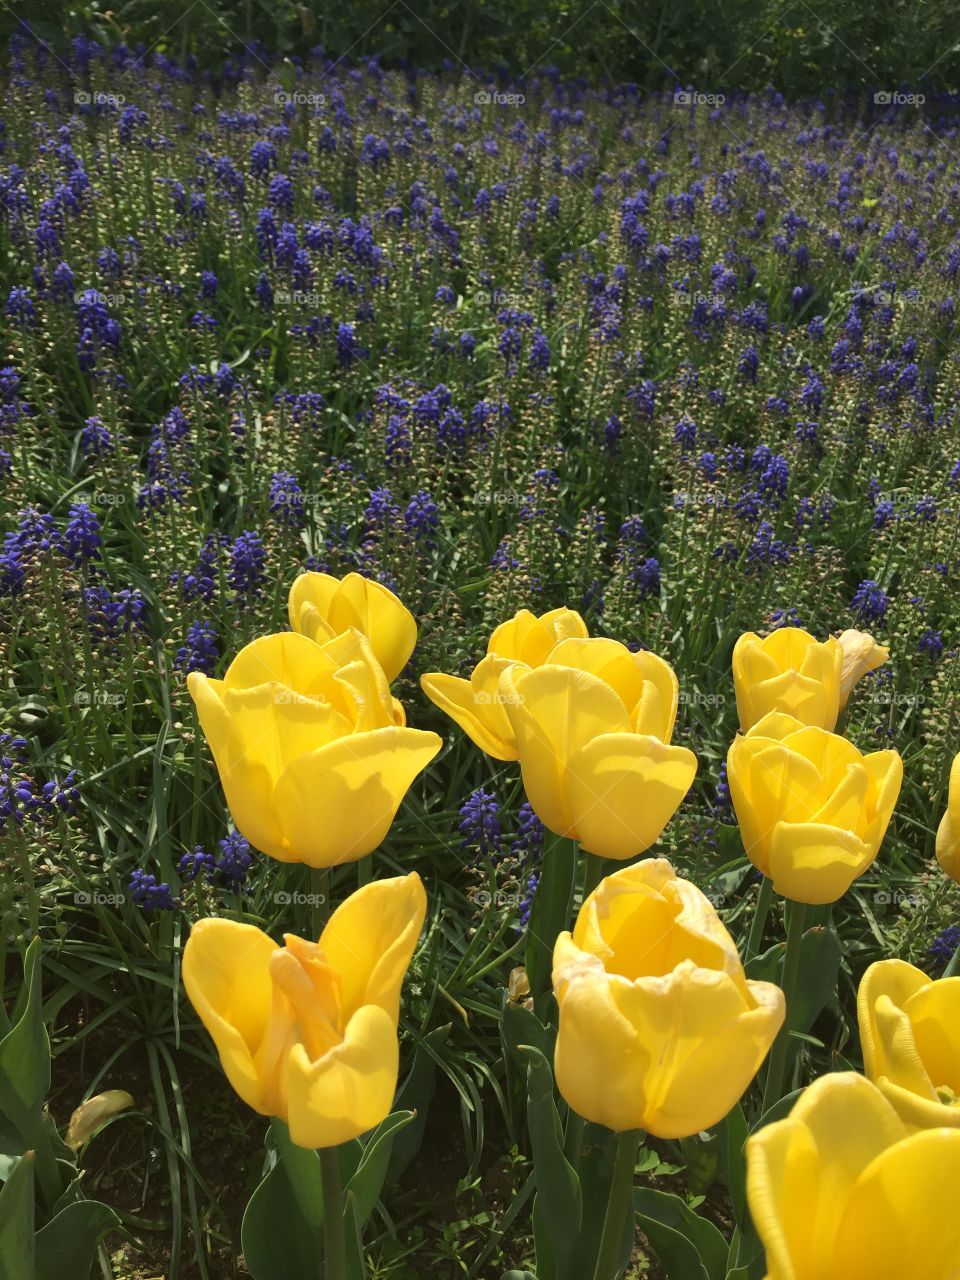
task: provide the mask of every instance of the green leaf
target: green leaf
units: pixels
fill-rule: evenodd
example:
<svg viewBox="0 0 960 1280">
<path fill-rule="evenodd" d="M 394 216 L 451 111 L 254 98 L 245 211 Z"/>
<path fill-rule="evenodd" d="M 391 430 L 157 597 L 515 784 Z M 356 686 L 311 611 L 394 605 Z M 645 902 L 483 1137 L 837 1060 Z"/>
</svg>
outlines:
<svg viewBox="0 0 960 1280">
<path fill-rule="evenodd" d="M 435 1091 L 437 1056 L 450 1034 L 453 1025 L 449 1023 L 431 1030 L 417 1046 L 409 1072 L 399 1087 L 395 1104 L 400 1109 L 412 1111 L 414 1115 L 412 1122 L 396 1135 L 392 1145 L 386 1180 L 387 1184 L 396 1183 L 421 1149 L 430 1107 Z"/>
<path fill-rule="evenodd" d="M 842 955 L 840 942 L 833 929 L 819 927 L 806 930 L 802 937 L 800 955 L 800 966 L 796 997 L 793 1010 L 788 1012 L 788 1022 L 791 1031 L 808 1032 L 820 1013 L 835 996 Z"/>
<path fill-rule="evenodd" d="M 570 1276 L 574 1250 L 580 1232 L 582 1204 L 580 1183 L 577 1174 L 563 1154 L 563 1136 L 554 1096 L 553 1075 L 549 1063 L 540 1050 L 531 1045 L 522 1049 L 528 1060 L 528 1125 L 538 1188 L 533 1208 L 533 1217 L 538 1273 L 542 1280 L 564 1280 Z"/>
<path fill-rule="evenodd" d="M 120 1221 L 116 1213 L 106 1205 L 96 1201 L 82 1200 L 71 1204 L 58 1213 L 36 1235 L 35 1280 L 87 1280 L 99 1244 L 108 1232 L 119 1227 Z"/>
<path fill-rule="evenodd" d="M 734 1215 L 738 1224 L 743 1224 L 746 1213 L 746 1160 L 744 1148 L 748 1134 L 748 1128 L 742 1105 L 738 1103 L 727 1115 L 718 1127 L 721 1144 L 720 1154 Z"/>
<path fill-rule="evenodd" d="M 345 1187 L 345 1193 L 355 1196 L 357 1229 L 361 1232 L 373 1211 L 381 1192 L 387 1172 L 394 1135 L 414 1120 L 414 1113 L 410 1111 L 397 1111 L 388 1116 L 374 1131 L 365 1145 L 359 1166 Z"/>
<path fill-rule="evenodd" d="M 786 1117 L 801 1095 L 802 1090 L 795 1090 L 777 1101 L 759 1118 L 750 1130 L 751 1134 L 755 1133 L 766 1125 Z"/>
<path fill-rule="evenodd" d="M 287 1125 L 274 1117 L 270 1127 L 280 1155 L 280 1160 L 304 1221 L 311 1227 L 322 1228 L 324 1217 L 324 1202 L 321 1176 L 320 1159 L 315 1150 L 298 1146 L 292 1142 Z"/>
<path fill-rule="evenodd" d="M 0 1192 L 0 1280 L 23 1280 L 34 1275 L 34 1185 L 32 1156 L 27 1156 L 18 1160 Z"/>
<path fill-rule="evenodd" d="M 241 1244 L 247 1269 L 256 1280 L 315 1280 L 321 1275 L 322 1245 L 322 1230 L 306 1221 L 301 1213 L 282 1160 L 266 1175 L 247 1204 L 241 1227 Z"/>
<path fill-rule="evenodd" d="M 656 1219 L 637 1212 L 637 1221 L 648 1239 L 670 1280 L 709 1280 L 697 1249 L 681 1232 Z"/>
<path fill-rule="evenodd" d="M 28 948 L 24 961 L 23 991 L 17 1005 L 19 1014 L 10 1030 L 0 1043 L 0 1111 L 16 1128 L 31 1146 L 38 1139 L 42 1125 L 42 1105 L 50 1086 L 51 1075 L 49 1042 L 43 1021 L 39 940 L 35 938 Z"/>
<path fill-rule="evenodd" d="M 634 1202 L 637 1212 L 645 1219 L 654 1220 L 679 1232 L 693 1245 L 707 1274 L 708 1280 L 724 1280 L 728 1253 L 728 1243 L 714 1224 L 696 1214 L 679 1196 L 648 1188 L 634 1188 Z"/>
<path fill-rule="evenodd" d="M 537 1280 L 537 1276 L 532 1272 L 525 1270 L 514 1269 L 504 1273 L 500 1280 Z"/>
</svg>

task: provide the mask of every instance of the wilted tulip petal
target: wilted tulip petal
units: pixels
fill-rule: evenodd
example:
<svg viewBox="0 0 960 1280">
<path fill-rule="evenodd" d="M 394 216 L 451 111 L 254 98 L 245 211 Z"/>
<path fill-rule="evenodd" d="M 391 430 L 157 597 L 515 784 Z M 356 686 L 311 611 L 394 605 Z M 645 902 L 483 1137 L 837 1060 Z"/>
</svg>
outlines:
<svg viewBox="0 0 960 1280">
<path fill-rule="evenodd" d="M 676 878 L 668 861 L 652 858 L 608 876 L 582 906 L 573 933 L 560 934 L 554 952 L 553 982 L 560 1011 L 555 1063 L 558 1089 L 571 1107 L 587 1119 L 616 1130 L 644 1129 L 663 1139 L 689 1136 L 718 1122 L 740 1098 L 763 1061 L 785 1017 L 783 992 L 771 984 L 746 980 L 734 943 L 710 903 L 691 882 Z"/>
<path fill-rule="evenodd" d="M 114 1089 L 105 1091 L 86 1100 L 72 1113 L 64 1140 L 67 1146 L 76 1151 L 88 1142 L 110 1117 L 134 1105 L 134 1097 L 126 1091 Z"/>
<path fill-rule="evenodd" d="M 840 684 L 840 708 L 844 709 L 854 686 L 865 675 L 877 669 L 889 659 L 889 648 L 879 645 L 869 633 L 853 629 L 848 629 L 841 633 L 838 640 L 843 654 Z"/>
<path fill-rule="evenodd" d="M 240 1097 L 257 1112 L 286 1121 L 294 1142 L 305 1147 L 335 1146 L 370 1130 L 389 1114 L 396 1088 L 398 1065 L 397 1024 L 401 984 L 425 918 L 426 898 L 419 876 L 412 875 L 371 883 L 353 894 L 333 914 L 316 944 L 289 934 L 281 947 L 255 926 L 221 919 L 204 919 L 194 926 L 184 952 L 183 975 L 188 996 L 215 1043 L 226 1076 Z"/>
</svg>

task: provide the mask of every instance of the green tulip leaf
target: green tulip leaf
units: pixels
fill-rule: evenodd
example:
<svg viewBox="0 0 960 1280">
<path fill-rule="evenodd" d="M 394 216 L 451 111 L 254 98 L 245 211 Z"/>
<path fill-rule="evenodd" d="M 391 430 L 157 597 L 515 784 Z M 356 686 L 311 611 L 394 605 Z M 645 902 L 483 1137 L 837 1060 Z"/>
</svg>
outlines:
<svg viewBox="0 0 960 1280">
<path fill-rule="evenodd" d="M 684 1234 L 667 1224 L 638 1212 L 635 1219 L 646 1236 L 670 1280 L 709 1280 L 698 1250 Z"/>
<path fill-rule="evenodd" d="M 34 1275 L 34 1193 L 33 1156 L 19 1158 L 0 1191 L 0 1280 L 23 1280 Z"/>
<path fill-rule="evenodd" d="M 360 1163 L 345 1188 L 346 1194 L 354 1196 L 357 1227 L 361 1232 L 371 1215 L 379 1197 L 387 1174 L 394 1136 L 414 1120 L 414 1112 L 403 1110 L 392 1113 L 376 1128 L 365 1145 Z"/>
<path fill-rule="evenodd" d="M 322 1229 L 308 1222 L 301 1212 L 282 1160 L 265 1177 L 254 1192 L 246 1207 L 241 1225 L 241 1244 L 247 1269 L 255 1280 L 316 1280 L 322 1273 Z"/>
<path fill-rule="evenodd" d="M 752 1135 L 760 1129 L 771 1123 L 787 1117 L 801 1095 L 802 1090 L 794 1090 L 773 1104 L 756 1122 L 750 1131 Z"/>
<path fill-rule="evenodd" d="M 432 1030 L 418 1042 L 408 1074 L 399 1086 L 395 1104 L 397 1108 L 414 1112 L 413 1120 L 394 1136 L 386 1178 L 387 1185 L 397 1182 L 421 1149 L 430 1107 L 434 1096 L 439 1053 L 449 1036 L 453 1024 L 448 1023 Z"/>
<path fill-rule="evenodd" d="M 574 1250 L 580 1233 L 582 1209 L 581 1188 L 576 1172 L 564 1156 L 562 1130 L 555 1100 L 552 1069 L 544 1055 L 535 1046 L 524 1046 L 519 1049 L 528 1060 L 528 1125 L 538 1188 L 533 1207 L 533 1218 L 538 1274 L 544 1280 L 574 1280 L 571 1270 Z"/>
<path fill-rule="evenodd" d="M 271 1133 L 277 1145 L 283 1167 L 304 1221 L 313 1228 L 322 1228 L 324 1217 L 324 1201 L 321 1176 L 320 1158 L 314 1150 L 298 1146 L 291 1140 L 287 1125 L 275 1117 L 271 1122 Z"/>
<path fill-rule="evenodd" d="M 100 1242 L 108 1232 L 120 1227 L 120 1220 L 114 1211 L 104 1204 L 90 1200 L 78 1200 L 58 1212 L 37 1234 L 35 1240 L 35 1280 L 87 1280 Z"/>
<path fill-rule="evenodd" d="M 835 996 L 842 957 L 841 945 L 834 930 L 818 927 L 807 930 L 802 937 L 796 997 L 793 1010 L 788 1012 L 789 1027 L 792 1032 L 808 1032 L 822 1011 Z"/>
<path fill-rule="evenodd" d="M 23 989 L 17 1003 L 11 1028 L 0 1042 L 0 1111 L 31 1146 L 38 1139 L 42 1123 L 42 1105 L 50 1086 L 51 1077 L 49 1040 L 43 1021 L 39 940 L 35 938 L 28 948 L 24 961 Z"/>
<path fill-rule="evenodd" d="M 724 1237 L 714 1224 L 696 1214 L 679 1196 L 648 1188 L 634 1188 L 634 1207 L 644 1222 L 653 1220 L 680 1233 L 693 1245 L 707 1274 L 707 1280 L 724 1280 L 728 1253 L 728 1245 Z"/>
<path fill-rule="evenodd" d="M 743 1225 L 746 1214 L 746 1160 L 744 1148 L 748 1134 L 748 1128 L 742 1105 L 738 1103 L 721 1122 L 719 1128 L 721 1161 L 736 1222 Z"/>
<path fill-rule="evenodd" d="M 502 1274 L 501 1280 L 539 1280 L 534 1273 L 527 1270 L 513 1269 Z"/>
</svg>

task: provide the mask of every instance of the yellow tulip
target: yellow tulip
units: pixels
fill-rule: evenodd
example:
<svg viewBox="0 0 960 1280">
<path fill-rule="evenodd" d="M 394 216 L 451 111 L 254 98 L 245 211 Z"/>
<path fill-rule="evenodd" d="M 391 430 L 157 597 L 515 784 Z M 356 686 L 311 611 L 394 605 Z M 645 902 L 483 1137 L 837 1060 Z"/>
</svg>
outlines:
<svg viewBox="0 0 960 1280">
<path fill-rule="evenodd" d="M 769 713 L 745 735 L 738 736 L 728 751 L 727 768 L 731 795 L 747 856 L 763 874 L 772 878 L 777 893 L 807 904 L 825 904 L 838 900 L 875 860 L 900 790 L 903 768 L 900 756 L 893 749 L 862 755 L 848 740 L 780 713 Z"/>
<path fill-rule="evenodd" d="M 583 904 L 572 933 L 560 933 L 553 954 L 553 983 L 560 1011 L 554 1063 L 558 1088 L 569 1105 L 583 1117 L 617 1131 L 643 1129 L 661 1138 L 688 1137 L 719 1122 L 742 1096 L 768 1052 L 785 1016 L 784 995 L 774 984 L 746 980 L 735 945 L 711 904 L 692 882 L 677 878 L 668 860 L 650 858 L 609 875 Z"/>
<path fill-rule="evenodd" d="M 960 1130 L 939 1128 L 909 1135 L 892 1106 L 872 1083 L 854 1073 L 835 1073 L 820 1078 L 806 1089 L 787 1118 L 767 1125 L 747 1140 L 747 1193 L 753 1220 L 766 1251 L 767 1280 L 954 1280 L 960 1275 L 960 1216 L 956 1211 L 956 1184 L 960 1163 Z"/>
<path fill-rule="evenodd" d="M 353 629 L 321 645 L 295 633 L 272 634 L 253 641 L 237 654 L 221 681 L 194 671 L 187 682 L 217 766 L 235 825 L 254 846 L 275 859 L 324 867 L 361 858 L 383 842 L 408 787 L 442 746 L 438 735 L 405 727 L 401 706 L 390 695 L 386 678 L 363 635 Z"/>
<path fill-rule="evenodd" d="M 889 649 L 876 643 L 870 633 L 849 629 L 840 634 L 838 642 L 843 654 L 843 659 L 840 682 L 840 710 L 844 709 L 854 685 L 866 674 L 875 670 L 885 663 L 889 657 Z"/>
<path fill-rule="evenodd" d="M 458 724 L 481 750 L 498 760 L 510 761 L 518 759 L 512 727 L 499 693 L 498 683 L 501 673 L 513 664 L 528 669 L 541 665 L 559 642 L 570 637 L 585 638 L 589 632 L 579 613 L 562 607 L 537 617 L 526 608 L 495 629 L 488 643 L 486 656 L 477 665 L 468 679 L 441 673 L 426 673 L 421 678 L 421 686 L 429 698 Z"/>
<path fill-rule="evenodd" d="M 697 769 L 696 756 L 688 749 L 670 745 L 678 701 L 677 678 L 668 664 L 648 650 L 634 653 L 612 639 L 566 639 L 552 649 L 547 664 L 531 669 L 512 664 L 500 674 L 499 691 L 512 728 L 527 796 L 538 816 L 553 833 L 578 839 L 587 852 L 622 861 L 644 852 L 656 841 L 689 789 Z"/>
<path fill-rule="evenodd" d="M 866 1076 L 875 1082 L 909 1128 L 951 1127 L 960 1129 L 960 976 L 933 981 L 925 973 L 904 961 L 892 959 L 871 964 L 862 978 L 858 994 L 858 1017 Z"/>
<path fill-rule="evenodd" d="M 295 579 L 289 592 L 288 611 L 291 629 L 321 644 L 354 628 L 366 637 L 389 682 L 397 677 L 411 656 L 417 639 L 417 625 L 412 615 L 392 591 L 383 585 L 355 573 L 349 573 L 341 580 L 324 573 L 306 572 Z"/>
<path fill-rule="evenodd" d="M 943 871 L 956 882 L 960 883 L 960 753 L 954 757 L 950 773 L 947 806 L 939 825 L 936 838 L 936 856 Z"/>
<path fill-rule="evenodd" d="M 753 632 L 741 634 L 734 648 L 732 662 L 738 712 L 742 730 L 747 731 L 771 711 L 781 711 L 793 716 L 799 721 L 833 731 L 840 711 L 840 692 L 844 653 L 839 642 L 832 637 L 821 643 L 803 629 L 784 626 L 762 639 Z"/>
<path fill-rule="evenodd" d="M 398 1076 L 397 1026 L 401 986 L 423 924 L 427 900 L 418 874 L 372 882 L 354 893 L 333 912 L 317 943 L 287 933 L 282 947 L 255 926 L 219 918 L 202 919 L 193 927 L 182 957 L 184 985 L 195 1010 L 214 1041 L 227 1079 L 243 1101 L 259 1113 L 286 1121 L 293 1143 L 310 1148 L 334 1146 L 358 1136 L 380 1123 L 391 1112 Z"/>
</svg>

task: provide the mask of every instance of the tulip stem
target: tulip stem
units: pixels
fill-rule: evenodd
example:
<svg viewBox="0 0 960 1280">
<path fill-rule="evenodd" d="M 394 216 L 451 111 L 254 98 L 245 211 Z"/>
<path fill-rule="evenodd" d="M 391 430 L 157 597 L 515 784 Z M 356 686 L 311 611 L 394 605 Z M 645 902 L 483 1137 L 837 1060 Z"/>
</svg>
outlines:
<svg viewBox="0 0 960 1280">
<path fill-rule="evenodd" d="M 550 991 L 553 950 L 558 934 L 569 927 L 577 869 L 577 843 L 565 837 L 555 837 L 543 851 L 541 875 L 536 891 L 526 938 L 525 963 L 530 989 L 535 1001 Z"/>
<path fill-rule="evenodd" d="M 581 901 L 581 906 L 596 889 L 604 878 L 606 859 L 587 852 Z"/>
<path fill-rule="evenodd" d="M 323 1280 L 347 1280 L 346 1252 L 342 1190 L 338 1147 L 328 1147 L 319 1149 L 324 1206 L 324 1263 Z"/>
<path fill-rule="evenodd" d="M 786 1005 L 786 1016 L 770 1055 L 763 1096 L 761 1114 L 765 1114 L 781 1097 L 783 1092 L 783 1080 L 788 1058 L 790 1037 L 790 1022 L 795 1009 L 806 908 L 804 903 L 790 900 L 789 921 L 783 967 L 782 989 L 784 993 Z"/>
<path fill-rule="evenodd" d="M 641 1135 L 639 1130 L 630 1130 L 619 1133 L 614 1165 L 601 1237 L 593 1280 L 616 1280 L 620 1273 L 620 1259 L 625 1231 L 633 1199 L 633 1187 L 637 1153 Z"/>
<path fill-rule="evenodd" d="M 330 915 L 330 880 L 329 869 L 325 867 L 311 867 L 310 877 L 311 889 L 311 923 L 314 940 L 318 940 Z"/>
<path fill-rule="evenodd" d="M 960 946 L 959 944 L 951 959 L 947 965 L 942 976 L 946 978 L 960 975 Z"/>
<path fill-rule="evenodd" d="M 746 944 L 744 962 L 748 961 L 758 954 L 771 904 L 773 895 L 773 887 L 771 878 L 764 876 L 762 880 L 757 901 Z"/>
</svg>

